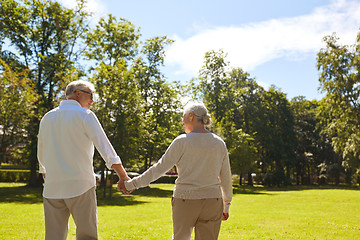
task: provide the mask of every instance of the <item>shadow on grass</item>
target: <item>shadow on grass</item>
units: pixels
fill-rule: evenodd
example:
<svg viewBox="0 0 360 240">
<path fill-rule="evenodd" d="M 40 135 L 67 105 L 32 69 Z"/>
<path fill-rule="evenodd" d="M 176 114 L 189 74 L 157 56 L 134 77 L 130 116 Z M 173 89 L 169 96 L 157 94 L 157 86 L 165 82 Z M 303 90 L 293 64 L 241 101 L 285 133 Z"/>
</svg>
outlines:
<svg viewBox="0 0 360 240">
<path fill-rule="evenodd" d="M 43 202 L 42 193 L 42 188 L 38 187 L 18 186 L 12 186 L 10 187 L 0 187 L 0 203 L 21 203 L 28 204 L 41 203 Z"/>
<path fill-rule="evenodd" d="M 100 206 L 128 206 L 142 204 L 147 203 L 147 201 L 141 201 L 137 200 L 135 196 L 129 195 L 125 195 L 117 191 L 115 185 L 112 189 L 112 195 L 110 199 L 110 195 L 109 190 L 107 187 L 106 193 L 106 197 L 104 197 L 104 190 L 101 186 L 96 189 L 97 199 L 97 205 Z"/>
<path fill-rule="evenodd" d="M 0 187 L 0 203 L 8 203 L 31 204 L 43 203 L 42 190 L 44 190 L 40 187 L 16 186 L 10 186 L 8 187 Z M 98 188 L 96 192 L 97 192 L 97 196 L 98 206 L 121 206 L 134 205 L 146 203 L 146 201 L 137 201 L 135 196 L 126 196 L 118 193 L 114 187 L 112 196 L 111 200 L 108 196 L 108 192 L 106 198 L 103 197 L 103 189 Z"/>
<path fill-rule="evenodd" d="M 264 195 L 269 194 L 263 191 L 265 190 L 257 187 L 245 186 L 233 185 L 233 194 L 241 194 L 258 195 Z"/>
<path fill-rule="evenodd" d="M 233 185 L 233 193 L 236 194 L 274 194 L 274 192 L 287 191 L 294 191 L 315 190 L 337 190 L 335 189 L 342 190 L 356 190 L 354 191 L 360 190 L 360 188 L 358 187 L 353 187 L 342 185 L 293 185 L 281 187 L 265 187 L 261 185 L 254 186 L 242 185 L 243 186 L 237 185 Z"/>
<path fill-rule="evenodd" d="M 142 188 L 135 191 L 130 195 L 124 195 L 118 192 L 114 186 L 111 200 L 108 196 L 109 194 L 107 191 L 107 197 L 104 198 L 102 188 L 98 188 L 97 191 L 98 206 L 122 206 L 142 204 L 146 203 L 148 201 L 137 200 L 137 196 L 153 197 L 158 198 L 171 198 L 173 191 L 152 186 L 150 187 Z M 37 188 L 25 186 L 13 186 L 9 185 L 10 186 L 0 187 L 0 203 L 13 203 L 34 204 L 43 202 L 42 193 L 42 188 L 37 186 Z M 320 186 L 316 185 L 304 186 L 272 187 L 254 186 L 253 187 L 245 185 L 244 186 L 234 185 L 233 188 L 233 194 L 238 194 L 270 195 L 277 194 L 276 192 L 283 191 L 293 191 L 316 190 L 331 190 L 335 189 L 344 190 L 354 190 L 359 191 L 360 189 L 354 187 L 330 185 Z"/>
<path fill-rule="evenodd" d="M 150 197 L 168 198 L 171 198 L 173 194 L 173 191 L 171 190 L 167 190 L 155 187 L 152 185 L 151 187 L 147 187 L 138 189 L 134 191 L 131 195 L 145 196 Z"/>
</svg>

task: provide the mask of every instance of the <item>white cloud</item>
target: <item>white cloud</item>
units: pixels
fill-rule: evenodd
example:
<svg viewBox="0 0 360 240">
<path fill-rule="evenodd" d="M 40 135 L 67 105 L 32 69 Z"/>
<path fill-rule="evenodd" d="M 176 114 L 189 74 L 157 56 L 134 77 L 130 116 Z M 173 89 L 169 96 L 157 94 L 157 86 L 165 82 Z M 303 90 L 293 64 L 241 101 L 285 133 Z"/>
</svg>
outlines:
<svg viewBox="0 0 360 240">
<path fill-rule="evenodd" d="M 295 60 L 303 58 L 310 54 L 314 54 L 325 46 L 322 40 L 324 36 L 330 35 L 335 31 L 343 44 L 354 44 L 360 25 L 360 2 L 349 0 L 336 0 L 327 6 L 315 8 L 311 14 L 289 18 L 273 19 L 266 21 L 248 24 L 240 26 L 231 26 L 215 27 L 201 31 L 197 34 L 187 39 L 182 39 L 177 36 L 172 37 L 177 41 L 166 51 L 166 65 L 180 65 L 179 73 L 183 74 L 196 75 L 203 63 L 203 58 L 206 51 L 223 49 L 225 53 L 228 53 L 228 60 L 232 66 L 241 67 L 247 71 L 251 70 L 264 63 L 271 60 L 284 57 L 288 59 Z"/>
<path fill-rule="evenodd" d="M 107 10 L 104 4 L 100 2 L 102 1 L 100 0 L 87 0 L 86 6 L 86 10 L 89 12 L 93 13 L 93 18 L 96 20 L 98 20 L 106 11 Z M 60 3 L 64 6 L 68 8 L 76 8 L 77 5 L 77 1 L 73 0 L 59 0 Z"/>
</svg>

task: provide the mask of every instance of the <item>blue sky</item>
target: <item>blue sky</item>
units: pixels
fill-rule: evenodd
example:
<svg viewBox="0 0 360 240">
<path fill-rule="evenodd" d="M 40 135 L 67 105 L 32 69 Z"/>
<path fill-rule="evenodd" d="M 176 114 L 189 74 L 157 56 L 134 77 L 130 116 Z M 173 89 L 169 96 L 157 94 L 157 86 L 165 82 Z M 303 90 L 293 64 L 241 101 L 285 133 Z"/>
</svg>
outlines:
<svg viewBox="0 0 360 240">
<path fill-rule="evenodd" d="M 342 44 L 354 44 L 360 27 L 360 1 L 348 0 L 226 0 L 219 1 L 211 0 L 150 0 L 88 0 L 89 9 L 95 13 L 93 21 L 95 24 L 98 19 L 110 13 L 118 17 L 125 18 L 141 28 L 142 40 L 157 36 L 167 36 L 176 41 L 167 50 L 163 72 L 169 81 L 180 81 L 185 82 L 198 75 L 206 51 L 222 49 L 229 55 L 227 59 L 232 67 L 239 67 L 250 73 L 253 78 L 266 89 L 273 84 L 287 94 L 288 99 L 301 95 L 310 100 L 315 99 L 321 99 L 323 95 L 318 90 L 319 85 L 318 78 L 319 74 L 316 68 L 316 54 L 324 45 L 321 38 L 336 32 Z M 60 0 L 66 7 L 71 7 L 73 0 Z"/>
</svg>

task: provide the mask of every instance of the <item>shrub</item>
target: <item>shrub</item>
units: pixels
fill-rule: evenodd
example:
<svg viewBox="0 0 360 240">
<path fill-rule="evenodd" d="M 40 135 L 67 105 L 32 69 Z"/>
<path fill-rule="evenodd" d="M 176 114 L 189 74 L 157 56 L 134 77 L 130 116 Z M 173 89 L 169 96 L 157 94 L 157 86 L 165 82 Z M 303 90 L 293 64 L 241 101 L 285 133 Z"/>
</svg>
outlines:
<svg viewBox="0 0 360 240">
<path fill-rule="evenodd" d="M 0 182 L 28 182 L 30 178 L 30 170 L 9 169 L 0 169 Z"/>
<path fill-rule="evenodd" d="M 177 179 L 178 176 L 176 175 L 164 175 L 166 176 L 161 176 L 160 178 L 153 182 L 156 183 L 170 183 L 174 184 L 176 179 Z"/>
</svg>

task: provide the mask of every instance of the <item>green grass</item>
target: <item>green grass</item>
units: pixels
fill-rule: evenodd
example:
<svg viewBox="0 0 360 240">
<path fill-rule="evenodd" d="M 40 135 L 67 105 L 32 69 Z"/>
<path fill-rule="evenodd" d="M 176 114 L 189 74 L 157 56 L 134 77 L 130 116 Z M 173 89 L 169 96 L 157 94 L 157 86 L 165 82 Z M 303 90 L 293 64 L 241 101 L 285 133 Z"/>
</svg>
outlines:
<svg viewBox="0 0 360 240">
<path fill-rule="evenodd" d="M 257 187 L 252 188 L 234 187 L 234 197 L 230 211 L 230 217 L 228 221 L 222 223 L 219 239 L 225 240 L 254 239 L 320 239 L 360 239 L 360 190 L 356 189 L 321 187 L 295 187 L 272 189 Z M 112 199 L 103 199 L 101 190 L 98 190 L 98 224 L 100 239 L 137 239 L 171 239 L 172 230 L 171 209 L 170 202 L 173 188 L 173 184 L 153 184 L 150 188 L 140 189 L 128 197 L 116 192 Z M 19 183 L 0 183 L 0 233 L 1 239 L 44 239 L 44 226 L 41 188 L 29 188 Z M 68 239 L 75 239 L 75 226 L 71 218 Z"/>
</svg>

